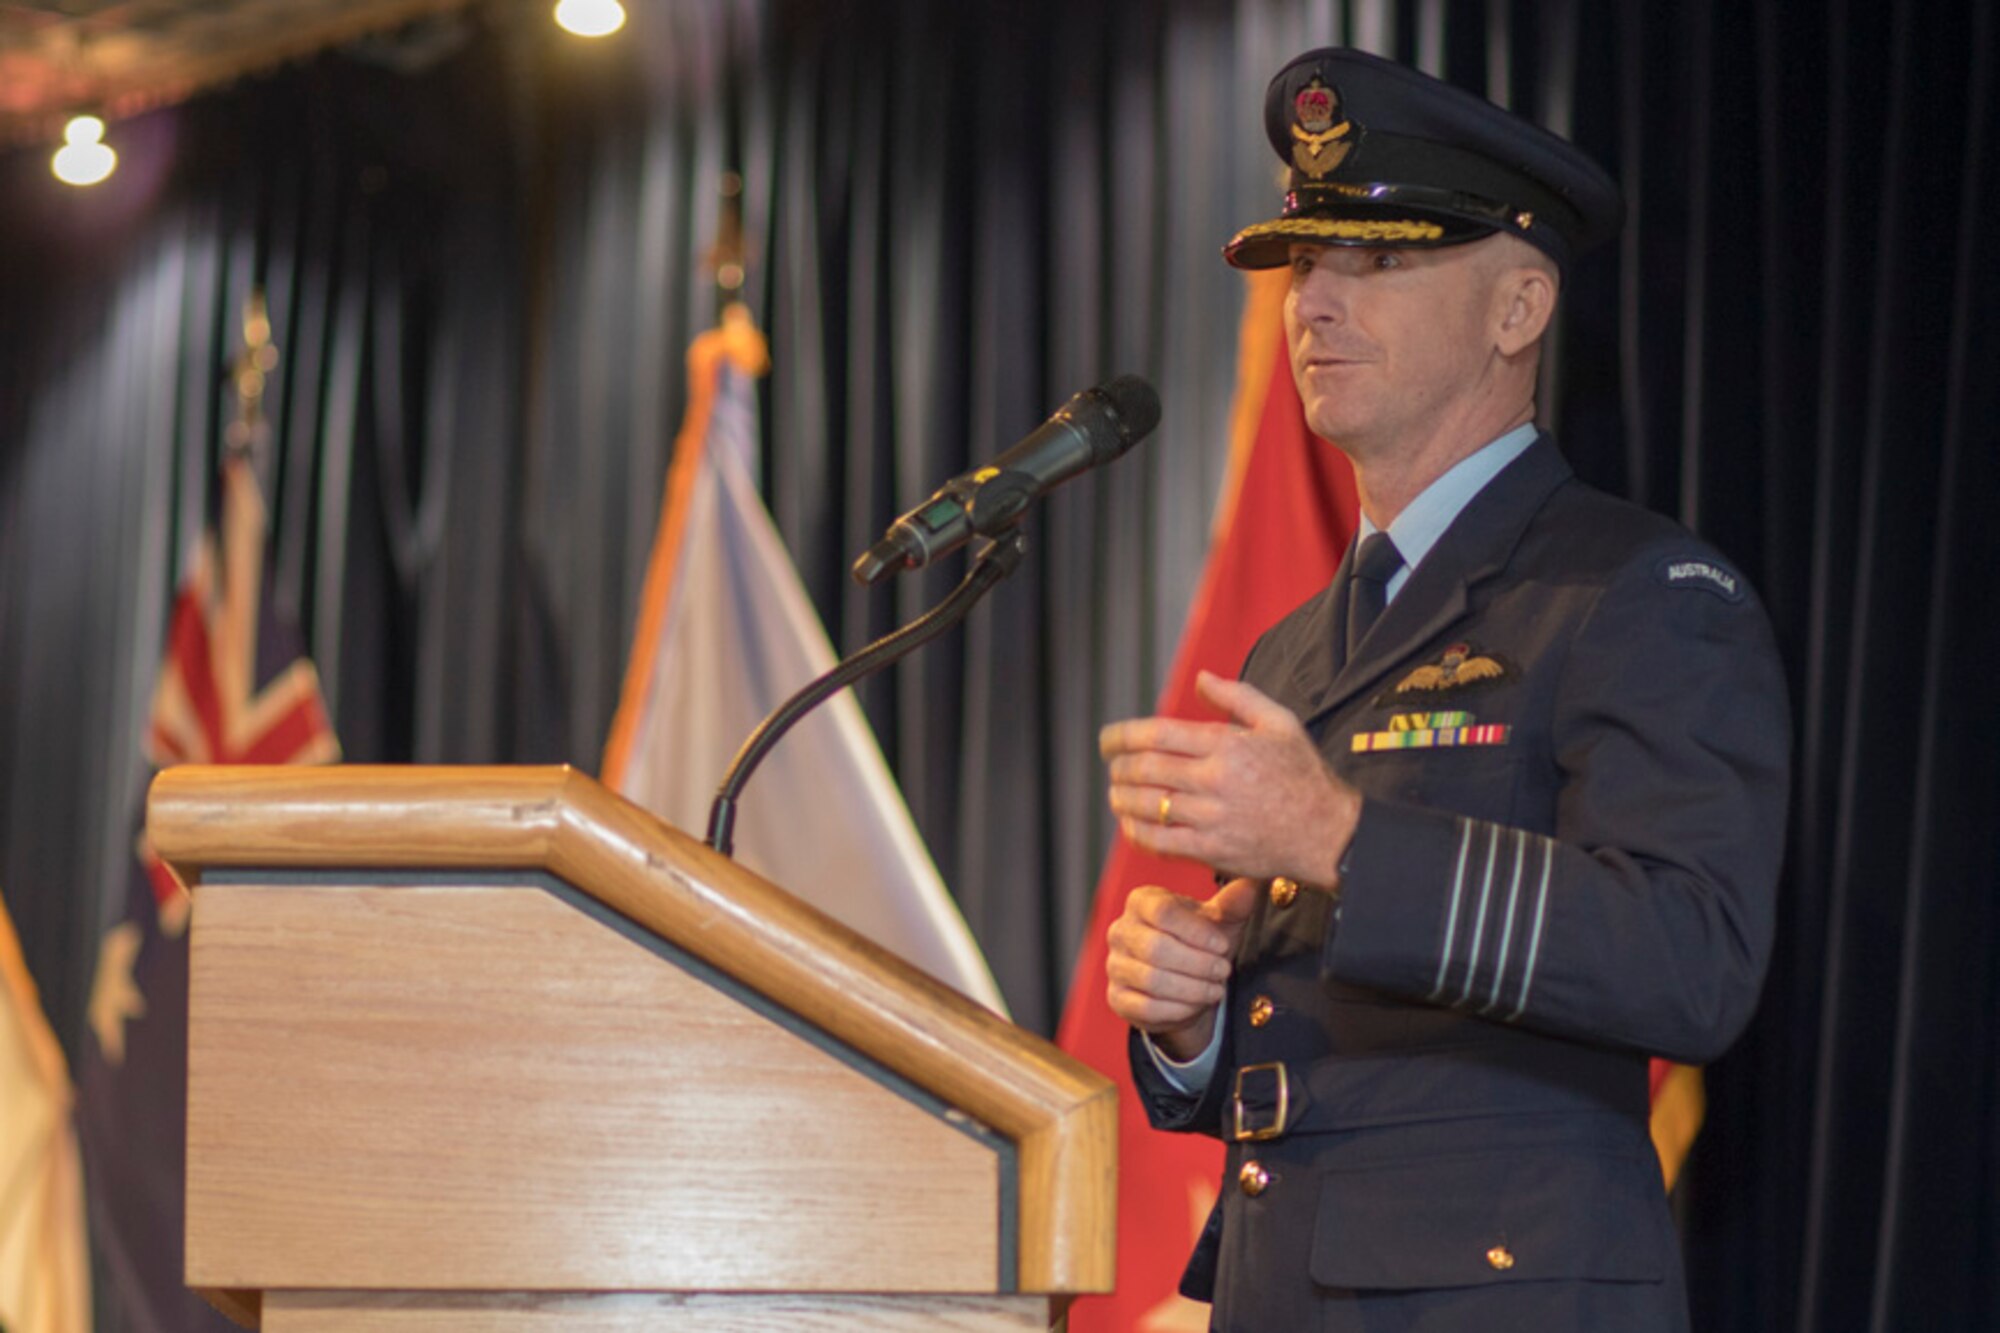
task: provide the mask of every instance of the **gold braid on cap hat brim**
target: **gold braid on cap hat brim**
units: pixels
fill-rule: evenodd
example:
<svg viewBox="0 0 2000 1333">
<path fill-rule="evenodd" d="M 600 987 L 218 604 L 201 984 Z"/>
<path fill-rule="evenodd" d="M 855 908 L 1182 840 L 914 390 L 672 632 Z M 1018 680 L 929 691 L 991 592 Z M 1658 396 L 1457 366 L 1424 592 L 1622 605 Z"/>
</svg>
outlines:
<svg viewBox="0 0 2000 1333">
<path fill-rule="evenodd" d="M 1367 219 L 1310 217 L 1281 218 L 1242 229 L 1224 249 L 1233 250 L 1250 241 L 1267 238 L 1393 243 L 1421 243 L 1441 240 L 1445 234 L 1443 227 L 1433 222 L 1404 219 Z"/>
</svg>

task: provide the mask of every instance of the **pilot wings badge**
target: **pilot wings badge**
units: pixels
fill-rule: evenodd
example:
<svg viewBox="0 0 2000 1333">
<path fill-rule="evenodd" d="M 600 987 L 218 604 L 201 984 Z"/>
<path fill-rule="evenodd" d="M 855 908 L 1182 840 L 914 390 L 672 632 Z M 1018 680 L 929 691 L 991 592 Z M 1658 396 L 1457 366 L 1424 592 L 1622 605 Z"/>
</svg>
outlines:
<svg viewBox="0 0 2000 1333">
<path fill-rule="evenodd" d="M 1438 661 L 1417 667 L 1377 700 L 1378 705 L 1408 706 L 1420 702 L 1428 704 L 1482 689 L 1507 679 L 1515 673 L 1499 654 L 1477 653 L 1469 644 L 1461 642 L 1449 646 Z"/>
</svg>

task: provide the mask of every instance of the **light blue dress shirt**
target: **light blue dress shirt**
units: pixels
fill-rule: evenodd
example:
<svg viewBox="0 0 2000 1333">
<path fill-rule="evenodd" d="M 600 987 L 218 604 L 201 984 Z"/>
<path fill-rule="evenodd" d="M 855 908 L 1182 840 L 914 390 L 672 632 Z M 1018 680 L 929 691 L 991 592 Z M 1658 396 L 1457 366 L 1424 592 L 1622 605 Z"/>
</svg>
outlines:
<svg viewBox="0 0 2000 1333">
<path fill-rule="evenodd" d="M 1393 601 L 1414 571 L 1472 498 L 1534 442 L 1539 432 L 1532 423 L 1512 429 L 1460 461 L 1422 491 L 1391 522 L 1386 531 L 1405 563 L 1385 584 L 1386 600 Z M 1189 1062 L 1175 1062 L 1146 1037 L 1145 1046 L 1163 1077 L 1186 1093 L 1193 1094 L 1205 1088 L 1216 1067 L 1223 1033 L 1219 1015 L 1209 1044 Z M 1355 537 L 1357 544 L 1380 529 L 1363 514 Z"/>
<path fill-rule="evenodd" d="M 1508 432 L 1454 465 L 1410 502 L 1388 526 L 1387 533 L 1405 563 L 1386 584 L 1386 600 L 1393 601 L 1410 576 L 1472 498 L 1534 442 L 1539 431 L 1530 423 Z M 1380 529 L 1362 513 L 1356 537 L 1357 544 Z"/>
</svg>

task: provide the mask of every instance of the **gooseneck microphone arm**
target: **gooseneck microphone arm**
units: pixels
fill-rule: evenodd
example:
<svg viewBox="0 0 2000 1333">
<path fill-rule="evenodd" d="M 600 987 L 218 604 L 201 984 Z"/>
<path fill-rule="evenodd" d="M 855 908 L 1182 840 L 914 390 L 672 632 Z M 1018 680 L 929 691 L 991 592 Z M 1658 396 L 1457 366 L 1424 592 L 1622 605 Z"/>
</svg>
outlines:
<svg viewBox="0 0 2000 1333">
<path fill-rule="evenodd" d="M 1026 552 L 1025 538 L 1018 529 L 1003 533 L 978 552 L 964 578 L 946 598 L 922 616 L 850 656 L 794 694 L 767 717 L 743 744 L 718 790 L 710 814 L 705 844 L 727 856 L 732 854 L 736 803 L 741 791 L 767 752 L 808 712 L 845 687 L 902 658 L 961 622 L 976 603 L 1018 568 Z"/>
</svg>

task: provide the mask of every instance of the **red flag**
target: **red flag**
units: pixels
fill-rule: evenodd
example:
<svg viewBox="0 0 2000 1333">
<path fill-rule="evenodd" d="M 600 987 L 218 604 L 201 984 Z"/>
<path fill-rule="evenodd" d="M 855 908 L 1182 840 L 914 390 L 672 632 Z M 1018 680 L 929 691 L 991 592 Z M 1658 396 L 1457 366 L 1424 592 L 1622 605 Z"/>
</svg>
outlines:
<svg viewBox="0 0 2000 1333">
<path fill-rule="evenodd" d="M 1332 580 L 1355 526 L 1356 502 L 1352 471 L 1344 455 L 1310 435 L 1283 348 L 1282 307 L 1289 270 L 1248 273 L 1249 290 L 1240 335 L 1237 396 L 1232 413 L 1231 456 L 1210 553 L 1159 707 L 1163 716 L 1214 717 L 1194 692 L 1197 672 L 1204 669 L 1233 679 L 1259 634 Z M 1207 1329 L 1208 1307 L 1177 1296 L 1177 1279 L 1215 1196 L 1222 1149 L 1213 1139 L 1152 1132 L 1134 1092 L 1126 1062 L 1126 1028 L 1105 1007 L 1105 933 L 1133 887 L 1151 882 L 1199 898 L 1214 890 L 1208 872 L 1196 864 L 1153 857 L 1118 837 L 1108 858 L 1059 1034 L 1059 1045 L 1118 1083 L 1120 1094 L 1119 1248 L 1115 1293 L 1076 1301 L 1069 1316 L 1072 1333 L 1133 1330 L 1144 1333 Z"/>
</svg>

